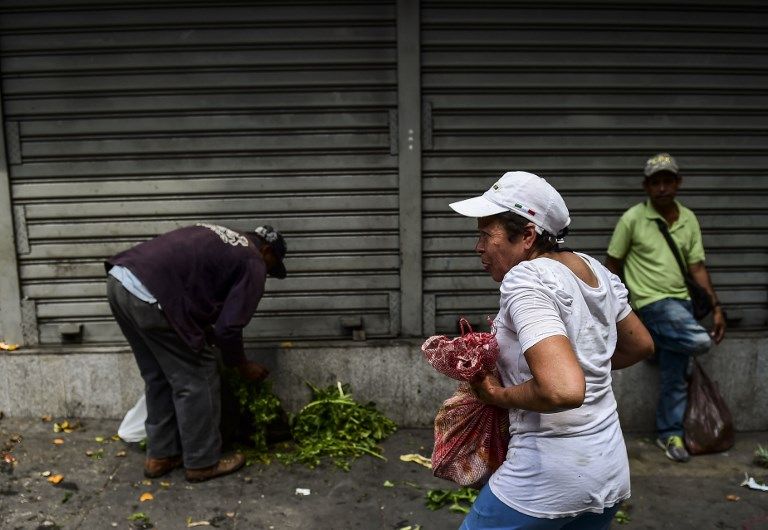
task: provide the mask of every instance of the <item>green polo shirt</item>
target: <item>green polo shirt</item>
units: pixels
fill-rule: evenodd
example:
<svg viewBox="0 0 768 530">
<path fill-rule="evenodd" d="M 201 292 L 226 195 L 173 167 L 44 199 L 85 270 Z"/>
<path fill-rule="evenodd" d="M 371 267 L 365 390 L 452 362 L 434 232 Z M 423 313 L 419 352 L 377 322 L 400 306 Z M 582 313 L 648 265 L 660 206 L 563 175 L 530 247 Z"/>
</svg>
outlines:
<svg viewBox="0 0 768 530">
<path fill-rule="evenodd" d="M 654 219 L 664 219 L 653 207 L 649 200 L 629 208 L 622 216 L 615 227 L 607 252 L 609 256 L 624 261 L 624 279 L 631 294 L 631 299 L 635 309 L 639 309 L 651 303 L 666 298 L 689 299 L 689 295 L 677 262 Z M 671 235 L 681 252 L 685 263 L 690 264 L 704 261 L 705 257 L 700 228 L 697 218 L 692 211 L 676 202 L 679 209 L 679 218 L 669 229 Z"/>
</svg>

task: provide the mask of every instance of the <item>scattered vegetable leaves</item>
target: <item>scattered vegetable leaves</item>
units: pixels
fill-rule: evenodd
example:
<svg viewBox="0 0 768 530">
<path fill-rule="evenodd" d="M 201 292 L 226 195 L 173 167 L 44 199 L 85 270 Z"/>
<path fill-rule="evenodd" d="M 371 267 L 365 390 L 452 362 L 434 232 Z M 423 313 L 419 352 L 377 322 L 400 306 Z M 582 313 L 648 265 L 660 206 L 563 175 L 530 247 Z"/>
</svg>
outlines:
<svg viewBox="0 0 768 530">
<path fill-rule="evenodd" d="M 754 463 L 759 466 L 763 467 L 768 468 L 768 447 L 763 447 L 762 445 L 758 444 L 757 448 L 754 454 Z"/>
<path fill-rule="evenodd" d="M 313 395 L 313 400 L 301 410 L 294 419 L 291 432 L 297 445 L 295 451 L 277 454 L 278 459 L 287 464 L 299 462 L 313 468 L 320 464 L 324 458 L 329 458 L 339 469 L 348 470 L 352 459 L 368 454 L 377 458 L 384 459 L 377 444 L 396 430 L 396 424 L 376 409 L 374 403 L 360 404 L 353 399 L 349 386 L 339 383 L 323 389 L 318 388 L 308 383 Z"/>
<path fill-rule="evenodd" d="M 143 512 L 135 512 L 126 518 L 130 521 L 149 521 L 149 517 Z"/>
<path fill-rule="evenodd" d="M 78 429 L 83 425 L 78 421 L 71 422 L 67 420 L 65 420 L 61 422 L 54 423 L 53 428 L 53 432 L 56 433 L 64 432 L 65 433 L 70 433 Z"/>
<path fill-rule="evenodd" d="M 618 510 L 620 511 L 617 511 L 614 517 L 617 523 L 621 524 L 625 524 L 629 523 L 631 519 L 629 515 L 626 511 L 622 510 Z"/>
<path fill-rule="evenodd" d="M 415 453 L 410 454 L 405 454 L 400 456 L 400 460 L 406 462 L 413 462 L 423 466 L 429 469 L 432 469 L 431 459 Z"/>
<path fill-rule="evenodd" d="M 470 507 L 477 497 L 479 491 L 475 489 L 467 487 L 451 490 L 446 489 L 430 490 L 426 493 L 426 507 L 433 511 L 441 508 L 447 505 L 450 512 L 465 514 L 469 513 Z"/>
</svg>

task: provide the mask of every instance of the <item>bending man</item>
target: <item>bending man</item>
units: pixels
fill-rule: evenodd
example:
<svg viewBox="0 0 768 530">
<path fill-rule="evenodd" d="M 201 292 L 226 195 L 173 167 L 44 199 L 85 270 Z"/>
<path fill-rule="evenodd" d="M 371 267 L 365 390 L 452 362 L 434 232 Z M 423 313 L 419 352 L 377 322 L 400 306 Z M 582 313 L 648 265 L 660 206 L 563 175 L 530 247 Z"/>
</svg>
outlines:
<svg viewBox="0 0 768 530">
<path fill-rule="evenodd" d="M 175 230 L 138 245 L 107 260 L 105 266 L 108 272 L 107 289 L 110 307 L 132 349 L 145 384 L 147 411 L 146 427 L 148 440 L 144 474 L 151 479 L 162 476 L 184 464 L 187 481 L 199 482 L 234 472 L 244 465 L 244 456 L 236 453 L 222 457 L 220 429 L 220 381 L 217 358 L 210 346 L 220 348 L 224 364 L 235 366 L 246 380 L 260 381 L 268 375 L 267 369 L 258 363 L 247 361 L 243 350 L 242 330 L 252 317 L 263 294 L 267 275 L 284 278 L 287 273 L 282 262 L 286 252 L 286 245 L 282 235 L 270 226 L 259 227 L 253 232 L 239 232 L 217 225 L 199 223 Z"/>
</svg>

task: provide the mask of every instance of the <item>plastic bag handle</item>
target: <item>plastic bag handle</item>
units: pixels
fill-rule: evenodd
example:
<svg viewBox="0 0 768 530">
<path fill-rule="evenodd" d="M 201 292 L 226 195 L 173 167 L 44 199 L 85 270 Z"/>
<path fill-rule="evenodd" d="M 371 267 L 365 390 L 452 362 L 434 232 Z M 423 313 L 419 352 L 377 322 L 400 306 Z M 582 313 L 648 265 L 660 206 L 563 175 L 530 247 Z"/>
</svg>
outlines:
<svg viewBox="0 0 768 530">
<path fill-rule="evenodd" d="M 472 328 L 470 324 L 467 320 L 466 318 L 462 317 L 459 320 L 459 324 L 462 337 L 468 333 L 472 333 Z M 469 331 L 465 331 L 465 324 Z"/>
</svg>

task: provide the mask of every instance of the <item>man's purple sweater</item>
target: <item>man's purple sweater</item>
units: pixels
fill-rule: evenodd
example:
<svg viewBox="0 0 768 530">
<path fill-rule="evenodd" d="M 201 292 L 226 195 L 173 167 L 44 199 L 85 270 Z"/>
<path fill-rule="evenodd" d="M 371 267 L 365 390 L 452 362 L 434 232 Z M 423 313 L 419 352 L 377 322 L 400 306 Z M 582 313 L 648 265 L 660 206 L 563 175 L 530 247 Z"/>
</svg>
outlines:
<svg viewBox="0 0 768 530">
<path fill-rule="evenodd" d="M 171 231 L 114 256 L 104 263 L 108 272 L 114 264 L 126 267 L 142 282 L 157 300 L 169 321 L 181 338 L 195 351 L 202 351 L 206 340 L 206 330 L 212 329 L 214 342 L 221 350 L 225 363 L 232 365 L 246 361 L 243 348 L 242 330 L 252 317 L 263 294 L 267 273 L 266 266 L 259 251 L 261 240 L 253 234 L 242 234 L 218 225 L 199 224 Z"/>
</svg>

